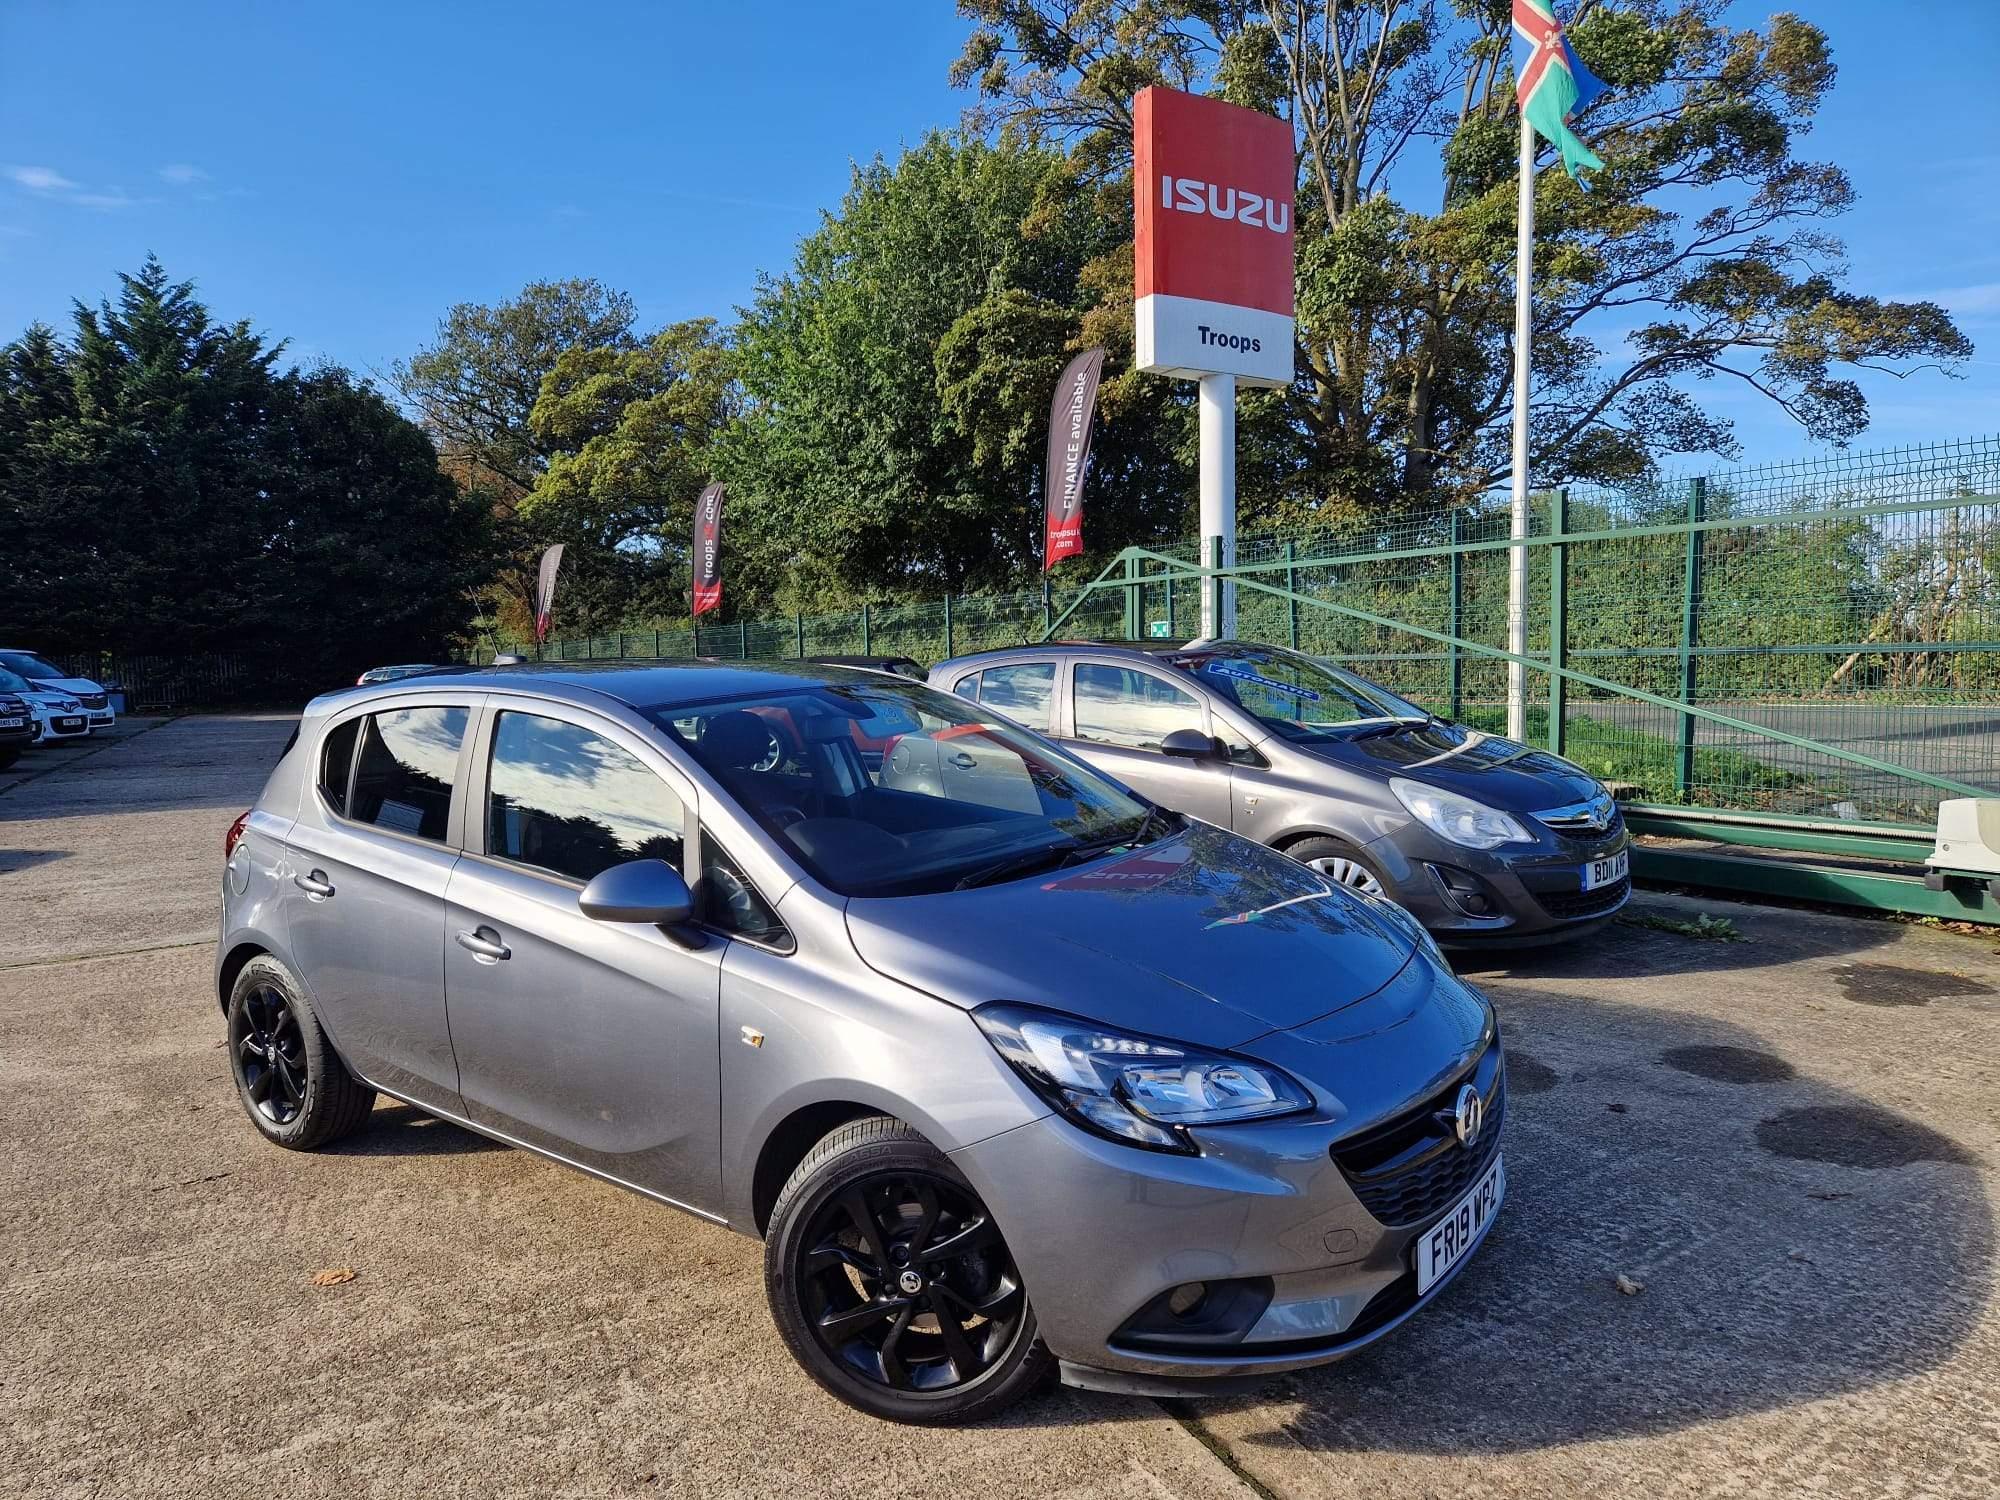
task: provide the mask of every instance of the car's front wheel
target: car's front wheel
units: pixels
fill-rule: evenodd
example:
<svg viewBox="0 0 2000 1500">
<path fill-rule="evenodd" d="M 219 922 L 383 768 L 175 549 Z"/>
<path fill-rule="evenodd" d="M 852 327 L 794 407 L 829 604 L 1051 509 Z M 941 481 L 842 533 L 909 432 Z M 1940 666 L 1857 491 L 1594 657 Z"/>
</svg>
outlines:
<svg viewBox="0 0 2000 1500">
<path fill-rule="evenodd" d="M 18 760 L 23 753 L 25 747 L 18 744 L 0 747 L 0 772 L 11 768 Z"/>
<path fill-rule="evenodd" d="M 1293 859 L 1313 869 L 1335 883 L 1376 896 L 1389 896 L 1387 882 L 1374 862 L 1354 847 L 1340 840 L 1327 837 L 1313 837 L 1288 847 L 1283 851 Z"/>
<path fill-rule="evenodd" d="M 795 1359 L 827 1390 L 850 1405 L 888 1420 L 925 1424 L 970 1422 L 995 1414 L 1044 1383 L 1055 1365 L 1041 1341 L 1022 1280 L 993 1218 L 968 1181 L 942 1152 L 909 1127 L 883 1115 L 847 1122 L 820 1141 L 795 1171 L 777 1200 L 766 1239 L 766 1285 L 773 1316 Z"/>
<path fill-rule="evenodd" d="M 246 964 L 233 985 L 227 1012 L 228 1050 L 240 1101 L 253 1124 L 269 1141 L 292 1150 L 312 1150 L 330 1144 L 354 1130 L 370 1114 L 375 1092 L 354 1078 L 330 1045 L 299 982 L 276 958 L 263 954 Z"/>
</svg>

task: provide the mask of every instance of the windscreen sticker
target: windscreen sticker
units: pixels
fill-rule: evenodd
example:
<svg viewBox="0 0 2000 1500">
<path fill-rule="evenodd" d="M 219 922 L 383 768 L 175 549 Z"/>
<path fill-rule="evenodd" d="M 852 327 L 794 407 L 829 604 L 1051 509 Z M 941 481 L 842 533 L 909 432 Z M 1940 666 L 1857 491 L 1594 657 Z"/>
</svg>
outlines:
<svg viewBox="0 0 2000 1500">
<path fill-rule="evenodd" d="M 1323 695 L 1319 692 L 1299 685 L 1286 683 L 1262 676 L 1253 669 L 1230 662 L 1219 661 L 1204 665 L 1202 670 L 1208 673 L 1251 683 L 1303 701 L 1318 702 Z"/>
</svg>

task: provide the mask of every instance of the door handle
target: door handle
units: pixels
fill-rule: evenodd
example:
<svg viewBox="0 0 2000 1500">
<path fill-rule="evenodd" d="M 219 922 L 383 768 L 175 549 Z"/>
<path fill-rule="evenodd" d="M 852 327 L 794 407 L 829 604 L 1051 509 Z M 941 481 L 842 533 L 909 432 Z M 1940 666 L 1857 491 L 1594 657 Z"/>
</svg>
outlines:
<svg viewBox="0 0 2000 1500">
<path fill-rule="evenodd" d="M 949 763 L 958 768 L 969 771 L 975 769 L 978 763 L 975 758 L 965 751 L 960 751 L 949 757 Z"/>
<path fill-rule="evenodd" d="M 511 950 L 500 938 L 499 934 L 492 927 L 482 926 L 473 931 L 460 931 L 455 936 L 455 941 L 474 956 L 475 961 L 489 964 L 510 958 Z"/>
<path fill-rule="evenodd" d="M 316 901 L 327 899 L 335 895 L 335 887 L 326 878 L 323 871 L 315 869 L 307 873 L 299 873 L 294 875 L 293 879 L 295 886 Z"/>
</svg>

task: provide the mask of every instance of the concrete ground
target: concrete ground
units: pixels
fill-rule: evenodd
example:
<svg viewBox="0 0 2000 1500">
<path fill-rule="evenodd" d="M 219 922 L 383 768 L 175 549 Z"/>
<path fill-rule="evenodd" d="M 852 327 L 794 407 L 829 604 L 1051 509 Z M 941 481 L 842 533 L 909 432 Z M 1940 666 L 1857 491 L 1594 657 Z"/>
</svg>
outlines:
<svg viewBox="0 0 2000 1500">
<path fill-rule="evenodd" d="M 1424 1316 L 1356 1359 L 1232 1400 L 1165 1403 L 1055 1391 L 980 1429 L 933 1433 L 878 1424 L 833 1403 L 791 1364 L 765 1313 L 756 1244 L 386 1103 L 366 1131 L 323 1156 L 269 1148 L 238 1113 L 208 982 L 221 840 L 290 732 L 285 719 L 188 718 L 151 726 L 0 788 L 0 1496 L 495 1495 L 1105 1496 L 1980 1495 L 2000 1488 L 2000 1314 L 1995 1305 L 1994 1171 L 2000 1164 L 2000 960 L 1993 940 L 1795 911 L 1642 895 L 1633 916 L 1730 915 L 1745 941 L 1727 944 L 1626 924 L 1573 948 L 1461 966 L 1496 999 L 1510 1043 L 1509 1200 L 1477 1261 Z M 314 1273 L 338 1267 L 354 1279 L 318 1288 Z"/>
</svg>

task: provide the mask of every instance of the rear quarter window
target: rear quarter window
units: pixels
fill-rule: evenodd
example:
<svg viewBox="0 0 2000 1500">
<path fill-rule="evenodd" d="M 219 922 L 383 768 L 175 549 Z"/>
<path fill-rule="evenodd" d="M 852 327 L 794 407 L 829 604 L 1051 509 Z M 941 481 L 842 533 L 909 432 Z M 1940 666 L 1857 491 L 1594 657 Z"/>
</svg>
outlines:
<svg viewBox="0 0 2000 1500">
<path fill-rule="evenodd" d="M 414 707 L 375 714 L 364 720 L 347 816 L 355 821 L 434 842 L 444 842 L 459 753 L 470 714 L 465 707 Z"/>
<path fill-rule="evenodd" d="M 356 741 L 362 721 L 357 718 L 338 725 L 327 734 L 321 744 L 317 777 L 319 790 L 329 807 L 337 814 L 345 817 Z"/>
</svg>

